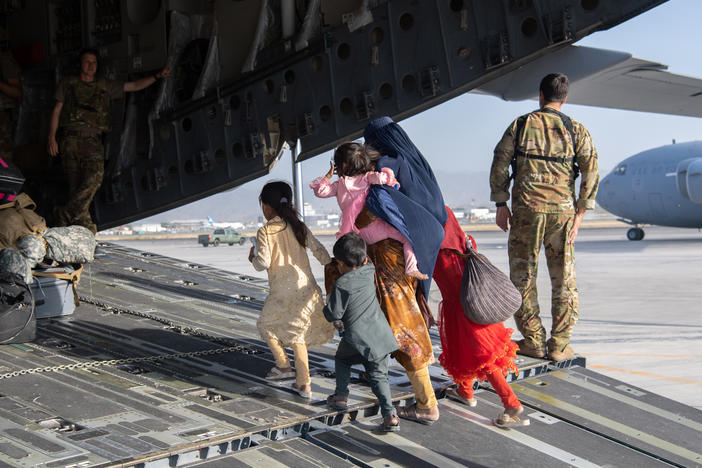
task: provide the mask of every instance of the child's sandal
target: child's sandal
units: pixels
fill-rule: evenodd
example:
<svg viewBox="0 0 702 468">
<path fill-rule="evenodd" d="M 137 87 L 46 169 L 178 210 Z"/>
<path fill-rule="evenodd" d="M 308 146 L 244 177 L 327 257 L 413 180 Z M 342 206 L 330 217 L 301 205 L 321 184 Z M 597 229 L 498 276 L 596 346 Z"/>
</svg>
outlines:
<svg viewBox="0 0 702 468">
<path fill-rule="evenodd" d="M 497 418 L 493 420 L 494 425 L 501 428 L 505 428 L 522 427 L 530 425 L 530 420 L 527 418 L 521 419 L 519 416 L 523 410 L 511 415 L 509 413 L 509 409 L 507 409 Z"/>
<path fill-rule="evenodd" d="M 332 394 L 327 399 L 327 405 L 333 409 L 338 410 L 344 411 L 348 409 L 347 397 L 341 396 L 336 394 Z"/>
<path fill-rule="evenodd" d="M 391 414 L 383 418 L 383 422 L 380 424 L 379 429 L 382 432 L 400 432 L 400 422 L 399 417 L 395 414 Z"/>
<path fill-rule="evenodd" d="M 276 365 L 266 374 L 265 378 L 268 380 L 282 380 L 295 377 L 295 372 L 289 367 L 287 371 L 279 369 Z"/>
</svg>

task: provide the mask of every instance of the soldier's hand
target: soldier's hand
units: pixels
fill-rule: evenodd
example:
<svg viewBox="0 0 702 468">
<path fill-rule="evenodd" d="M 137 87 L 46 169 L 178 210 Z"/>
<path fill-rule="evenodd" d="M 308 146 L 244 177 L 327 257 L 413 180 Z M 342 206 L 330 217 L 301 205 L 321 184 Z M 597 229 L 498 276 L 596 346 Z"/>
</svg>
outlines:
<svg viewBox="0 0 702 468">
<path fill-rule="evenodd" d="M 159 77 L 162 78 L 166 78 L 170 76 L 171 74 L 171 68 L 167 66 L 166 65 L 159 73 Z"/>
<path fill-rule="evenodd" d="M 568 237 L 568 243 L 572 245 L 575 241 L 583 218 L 586 210 L 579 210 L 575 215 L 573 220 L 573 224 L 569 232 Z"/>
<path fill-rule="evenodd" d="M 496 219 L 496 223 L 501 230 L 507 232 L 511 224 L 511 217 L 512 217 L 510 209 L 506 206 L 501 206 L 497 208 Z"/>
<path fill-rule="evenodd" d="M 47 150 L 49 154 L 53 157 L 57 156 L 59 151 L 57 142 L 55 138 L 49 138 L 47 146 Z"/>
</svg>

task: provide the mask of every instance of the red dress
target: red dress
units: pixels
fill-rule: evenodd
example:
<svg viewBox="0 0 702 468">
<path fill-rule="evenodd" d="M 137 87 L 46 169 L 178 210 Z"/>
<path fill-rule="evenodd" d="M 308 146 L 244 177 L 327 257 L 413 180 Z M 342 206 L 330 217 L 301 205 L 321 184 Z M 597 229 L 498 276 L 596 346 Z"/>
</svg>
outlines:
<svg viewBox="0 0 702 468">
<path fill-rule="evenodd" d="M 441 292 L 443 299 L 439 307 L 439 319 L 438 324 L 442 346 L 442 353 L 439 357 L 439 362 L 460 387 L 470 387 L 474 378 L 483 381 L 489 378 L 488 374 L 498 372 L 502 375 L 507 375 L 510 371 L 519 372 L 514 362 L 518 346 L 510 340 L 514 329 L 506 328 L 502 323 L 486 325 L 475 324 L 467 319 L 459 299 L 465 260 L 449 249 L 465 252 L 465 235 L 452 212 L 447 207 L 448 219 L 445 227 L 446 237 L 438 256 L 433 277 Z"/>
</svg>

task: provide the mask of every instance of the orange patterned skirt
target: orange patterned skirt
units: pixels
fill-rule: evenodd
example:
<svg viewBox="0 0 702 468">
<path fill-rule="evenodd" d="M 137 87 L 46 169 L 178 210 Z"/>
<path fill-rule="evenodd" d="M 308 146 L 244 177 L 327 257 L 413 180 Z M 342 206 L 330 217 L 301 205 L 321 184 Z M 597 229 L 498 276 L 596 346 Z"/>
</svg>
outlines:
<svg viewBox="0 0 702 468">
<path fill-rule="evenodd" d="M 402 244 L 396 240 L 386 239 L 368 246 L 368 255 L 376 269 L 376 289 L 380 305 L 386 316 L 399 347 L 392 355 L 406 370 L 414 371 L 422 369 L 434 362 L 433 350 L 426 324 L 416 299 L 416 279 L 405 275 L 405 262 Z"/>
</svg>

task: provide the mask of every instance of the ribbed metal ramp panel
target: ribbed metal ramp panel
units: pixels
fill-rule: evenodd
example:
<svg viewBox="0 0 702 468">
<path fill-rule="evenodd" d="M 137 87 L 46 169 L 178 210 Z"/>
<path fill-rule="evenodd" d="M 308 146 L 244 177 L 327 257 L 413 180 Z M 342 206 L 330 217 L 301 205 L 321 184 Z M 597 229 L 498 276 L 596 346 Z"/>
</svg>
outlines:
<svg viewBox="0 0 702 468">
<path fill-rule="evenodd" d="M 310 402 L 297 397 L 289 381 L 271 382 L 263 378 L 274 362 L 254 325 L 267 291 L 263 280 L 112 245 L 100 245 L 96 261 L 87 266 L 79 287 L 82 303 L 70 317 L 40 321 L 35 343 L 0 346 L 0 467 L 56 467 L 135 466 L 140 467 L 315 466 L 694 466 L 702 464 L 698 448 L 702 425 L 701 412 L 584 369 L 582 358 L 556 366 L 543 360 L 519 359 L 520 374 L 509 376 L 532 421 L 532 426 L 508 431 L 495 428 L 490 421 L 502 410 L 499 400 L 488 386 L 477 391 L 479 405 L 471 409 L 443 398 L 443 391 L 451 382 L 439 366 L 431 366 L 432 381 L 440 399 L 441 419 L 431 427 L 403 421 L 400 433 L 383 435 L 374 430 L 379 422 L 378 409 L 369 387 L 356 378 L 352 385 L 348 412 L 330 411 L 323 401 L 334 389 L 333 356 L 338 341 L 309 351 L 314 396 Z M 394 399 L 401 404 L 413 400 L 412 388 L 397 364 L 389 370 Z M 440 353 L 438 336 L 432 333 L 436 351 Z"/>
</svg>

